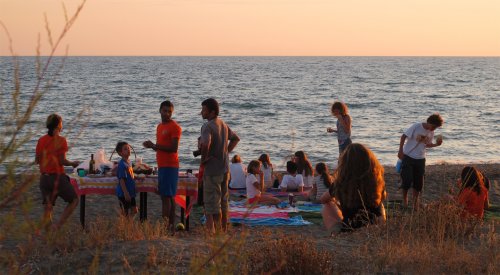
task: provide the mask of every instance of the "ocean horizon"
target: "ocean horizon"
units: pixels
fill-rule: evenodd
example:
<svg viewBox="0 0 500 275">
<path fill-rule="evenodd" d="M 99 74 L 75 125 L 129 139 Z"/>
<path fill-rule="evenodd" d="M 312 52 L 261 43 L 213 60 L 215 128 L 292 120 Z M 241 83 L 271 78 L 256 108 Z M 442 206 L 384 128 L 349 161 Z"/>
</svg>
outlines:
<svg viewBox="0 0 500 275">
<path fill-rule="evenodd" d="M 200 161 L 190 154 L 195 149 L 203 121 L 200 115 L 201 101 L 212 96 L 221 104 L 220 116 L 242 139 L 234 152 L 242 157 L 245 164 L 267 152 L 279 169 L 283 170 L 285 161 L 295 151 L 304 150 L 312 163 L 325 162 L 331 167 L 336 163 L 338 155 L 336 136 L 327 133 L 325 128 L 335 126 L 335 119 L 330 113 L 330 105 L 337 100 L 347 103 L 352 120 L 352 141 L 367 145 L 384 165 L 396 164 L 399 140 L 403 131 L 415 122 L 423 122 L 431 113 L 440 112 L 446 124 L 435 132 L 444 136 L 443 146 L 428 150 L 427 163 L 465 163 L 500 162 L 500 147 L 498 143 L 500 135 L 500 57 L 240 57 L 108 57 L 71 57 L 66 58 L 63 69 L 37 107 L 27 128 L 35 135 L 19 152 L 21 159 L 32 160 L 37 138 L 45 133 L 44 122 L 49 113 L 56 112 L 63 116 L 65 127 L 62 135 L 67 137 L 71 147 L 67 155 L 68 159 L 85 161 L 100 148 L 104 148 L 108 157 L 119 140 L 128 141 L 147 164 L 155 165 L 155 153 L 142 147 L 142 141 L 149 139 L 155 141 L 156 126 L 160 121 L 158 109 L 162 100 L 171 100 L 175 106 L 173 117 L 183 128 L 179 151 L 181 169 L 196 169 Z M 25 100 L 35 85 L 35 57 L 20 57 L 21 100 Z M 0 113 L 5 114 L 9 103 L 8 93 L 12 91 L 13 68 L 10 57 L 0 57 L 0 76 L 3 105 Z M 89 110 L 85 114 L 86 125 L 71 122 L 81 110 Z M 62 61 L 63 57 L 55 57 L 56 64 Z"/>
</svg>

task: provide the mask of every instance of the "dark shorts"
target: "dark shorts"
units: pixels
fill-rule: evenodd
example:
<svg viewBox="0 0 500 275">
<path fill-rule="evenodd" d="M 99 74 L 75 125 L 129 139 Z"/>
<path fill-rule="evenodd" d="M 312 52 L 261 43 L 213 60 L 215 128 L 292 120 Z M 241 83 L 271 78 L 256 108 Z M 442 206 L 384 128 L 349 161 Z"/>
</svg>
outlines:
<svg viewBox="0 0 500 275">
<path fill-rule="evenodd" d="M 61 197 L 64 201 L 70 203 L 77 199 L 77 195 L 72 185 L 71 185 L 69 177 L 65 174 L 42 174 L 40 177 L 40 181 L 39 185 L 42 195 L 43 200 L 43 204 L 47 204 L 49 199 L 54 206 L 57 197 Z"/>
<path fill-rule="evenodd" d="M 132 207 L 136 207 L 136 202 L 135 197 L 131 198 L 131 201 L 129 202 L 126 201 L 124 197 L 118 197 L 118 198 L 120 202 L 120 207 L 126 212 L 124 213 L 128 213 L 128 210 L 132 208 Z"/>
<path fill-rule="evenodd" d="M 409 190 L 412 186 L 414 190 L 420 192 L 422 189 L 424 184 L 425 164 L 425 159 L 414 159 L 406 155 L 405 155 L 403 159 L 401 168 L 402 186 L 403 190 Z"/>
<path fill-rule="evenodd" d="M 178 178 L 179 168 L 167 167 L 160 167 L 158 170 L 158 190 L 159 194 L 163 197 L 167 196 L 171 197 L 176 195 L 178 180 Z"/>
<path fill-rule="evenodd" d="M 339 141 L 341 140 L 337 141 L 339 142 L 339 157 L 347 147 L 348 146 L 351 144 L 352 144 L 352 140 L 349 138 L 343 141 Z"/>
</svg>

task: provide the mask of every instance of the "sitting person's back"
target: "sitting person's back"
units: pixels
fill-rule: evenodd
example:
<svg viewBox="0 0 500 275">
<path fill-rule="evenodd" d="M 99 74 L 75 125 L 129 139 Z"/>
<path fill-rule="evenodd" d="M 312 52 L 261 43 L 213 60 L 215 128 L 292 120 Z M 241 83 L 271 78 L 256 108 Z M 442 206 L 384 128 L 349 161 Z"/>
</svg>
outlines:
<svg viewBox="0 0 500 275">
<path fill-rule="evenodd" d="M 483 218 L 485 208 L 488 208 L 488 190 L 484 184 L 484 177 L 476 168 L 467 166 L 463 168 L 460 181 L 461 185 L 461 190 L 458 197 L 458 202 L 464 207 L 464 211 L 463 216 L 471 215 L 478 218 Z"/>
<path fill-rule="evenodd" d="M 334 172 L 334 178 L 332 187 L 330 190 L 331 195 L 338 199 L 342 213 L 343 231 L 347 231 L 381 221 L 385 221 L 385 209 L 382 202 L 386 198 L 384 176 L 384 170 L 373 153 L 366 147 L 360 144 L 355 143 L 348 146 L 340 157 L 338 169 Z"/>
<path fill-rule="evenodd" d="M 246 187 L 246 167 L 241 163 L 241 159 L 239 155 L 234 155 L 232 159 L 232 162 L 229 167 L 230 171 L 230 180 L 229 187 L 233 189 L 245 189 Z"/>
<path fill-rule="evenodd" d="M 303 183 L 303 178 L 301 174 L 297 174 L 297 167 L 295 163 L 291 161 L 287 161 L 287 170 L 288 174 L 285 174 L 282 179 L 280 186 L 281 191 L 285 192 L 288 191 L 294 191 L 303 192 L 304 182 Z"/>
<path fill-rule="evenodd" d="M 273 186 L 274 178 L 274 167 L 270 160 L 270 158 L 268 154 L 263 154 L 259 157 L 259 161 L 260 161 L 262 165 L 261 169 L 264 174 L 264 184 L 266 188 L 269 188 Z"/>
</svg>

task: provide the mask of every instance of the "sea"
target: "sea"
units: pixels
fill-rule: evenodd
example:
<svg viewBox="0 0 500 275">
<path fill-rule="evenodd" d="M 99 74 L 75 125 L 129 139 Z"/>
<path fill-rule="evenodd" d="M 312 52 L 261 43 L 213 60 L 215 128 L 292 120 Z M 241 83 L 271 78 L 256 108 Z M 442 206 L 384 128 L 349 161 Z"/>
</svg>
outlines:
<svg viewBox="0 0 500 275">
<path fill-rule="evenodd" d="M 31 134 L 16 152 L 15 157 L 28 162 L 34 160 L 36 140 L 45 133 L 45 118 L 54 111 L 64 118 L 63 134 L 70 144 L 67 159 L 86 161 L 102 147 L 107 158 L 111 157 L 117 141 L 126 141 L 132 145 L 136 156 L 148 164 L 155 165 L 155 154 L 152 150 L 143 148 L 142 142 L 148 140 L 155 141 L 156 127 L 160 121 L 159 106 L 163 100 L 171 100 L 175 107 L 173 117 L 182 127 L 179 154 L 181 169 L 197 169 L 200 159 L 192 156 L 204 121 L 200 114 L 202 101 L 213 96 L 220 104 L 220 116 L 241 139 L 231 156 L 238 153 L 245 164 L 266 152 L 278 169 L 283 170 L 286 162 L 295 151 L 304 150 L 312 163 L 325 162 L 332 168 L 338 161 L 338 145 L 336 136 L 326 131 L 327 127 L 334 127 L 336 120 L 330 113 L 330 106 L 335 101 L 345 101 L 352 119 L 352 141 L 366 145 L 373 151 L 382 164 L 395 165 L 401 134 L 414 123 L 425 121 L 429 115 L 439 112 L 445 121 L 444 126 L 435 131 L 444 137 L 443 146 L 427 149 L 427 163 L 500 163 L 500 57 L 65 57 L 52 58 L 48 71 L 38 88 L 44 92 L 22 134 Z M 15 87 L 15 67 L 12 57 L 0 57 L 1 121 L 1 133 L 9 133 L 8 123 L 15 109 L 12 95 Z M 37 59 L 33 57 L 18 57 L 19 108 L 23 111 L 37 84 Z M 111 159 L 119 159 L 115 152 Z M 45 56 L 40 62 L 48 61 Z"/>
</svg>

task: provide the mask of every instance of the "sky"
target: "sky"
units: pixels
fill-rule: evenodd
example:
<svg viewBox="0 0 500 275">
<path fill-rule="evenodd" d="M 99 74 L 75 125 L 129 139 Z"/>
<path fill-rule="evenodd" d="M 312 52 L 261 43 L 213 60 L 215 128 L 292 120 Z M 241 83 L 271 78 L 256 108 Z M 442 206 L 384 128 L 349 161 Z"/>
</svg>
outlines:
<svg viewBox="0 0 500 275">
<path fill-rule="evenodd" d="M 500 0 L 179 0 L 88 0 L 76 22 L 63 41 L 58 55 L 63 55 L 68 44 L 69 55 L 78 56 L 500 56 Z M 46 55 L 49 51 L 44 15 L 46 14 L 53 36 L 60 32 L 64 23 L 63 2 L 70 15 L 81 1 L 77 0 L 0 0 L 0 20 L 7 28 L 12 38 L 14 51 L 18 55 L 35 55 L 39 33 L 42 55 Z M 10 55 L 8 40 L 4 30 L 0 27 L 0 56 Z"/>
</svg>

